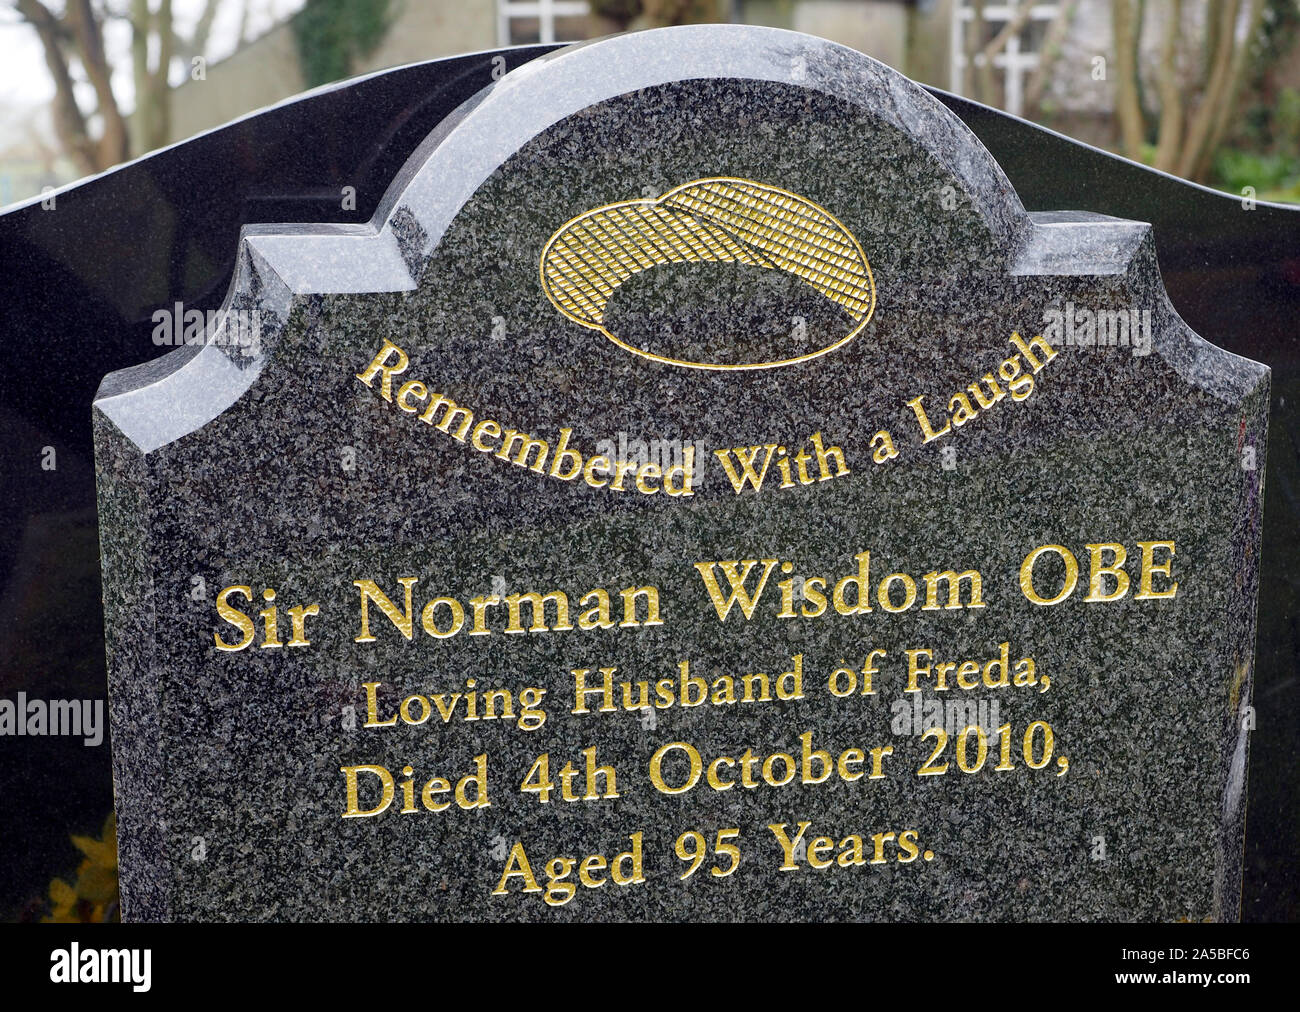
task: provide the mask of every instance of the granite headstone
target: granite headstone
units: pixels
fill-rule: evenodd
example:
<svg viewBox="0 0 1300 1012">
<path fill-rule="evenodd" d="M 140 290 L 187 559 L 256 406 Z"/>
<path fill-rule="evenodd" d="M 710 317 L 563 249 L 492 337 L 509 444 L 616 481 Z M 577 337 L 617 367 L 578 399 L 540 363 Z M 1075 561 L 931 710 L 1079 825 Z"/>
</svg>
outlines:
<svg viewBox="0 0 1300 1012">
<path fill-rule="evenodd" d="M 393 183 L 371 226 L 246 228 L 228 302 L 203 343 L 105 379 L 94 407 L 123 909 L 128 919 L 1233 919 L 1238 913 L 1268 371 L 1198 338 L 1165 299 L 1148 225 L 1087 214 L 1026 212 L 993 159 L 956 117 L 899 74 L 853 51 L 803 35 L 733 25 L 639 33 L 563 50 L 509 73 L 440 125 Z"/>
</svg>

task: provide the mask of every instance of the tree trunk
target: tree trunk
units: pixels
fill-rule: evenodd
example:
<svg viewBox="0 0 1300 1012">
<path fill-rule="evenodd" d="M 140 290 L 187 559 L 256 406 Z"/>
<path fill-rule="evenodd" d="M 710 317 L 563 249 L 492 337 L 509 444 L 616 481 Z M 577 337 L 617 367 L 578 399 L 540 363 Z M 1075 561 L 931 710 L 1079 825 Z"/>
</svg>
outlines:
<svg viewBox="0 0 1300 1012">
<path fill-rule="evenodd" d="M 171 131 L 171 93 L 169 85 L 169 72 L 174 52 L 174 33 L 172 0 L 161 0 L 156 16 L 156 30 L 159 40 L 159 53 L 158 64 L 153 72 L 151 100 L 154 107 L 155 127 L 156 132 L 150 143 L 150 150 L 169 144 Z"/>
<path fill-rule="evenodd" d="M 142 151 L 152 151 L 170 142 L 171 122 L 170 109 L 171 95 L 168 80 L 168 73 L 176 50 L 171 0 L 161 0 L 156 10 L 151 9 L 149 0 L 132 0 L 131 8 L 133 73 L 135 88 L 139 146 Z M 149 62 L 149 46 L 151 38 L 157 38 L 158 51 L 154 63 Z"/>
<path fill-rule="evenodd" d="M 1123 154 L 1132 159 L 1141 161 L 1141 150 L 1144 139 L 1144 122 L 1137 83 L 1138 69 L 1136 55 L 1140 38 L 1141 25 L 1135 23 L 1134 11 L 1130 0 L 1111 0 L 1112 19 L 1115 47 L 1115 110 L 1120 126 Z"/>
<path fill-rule="evenodd" d="M 1187 136 L 1178 165 L 1178 174 L 1186 178 L 1193 178 L 1204 161 L 1214 122 L 1219 111 L 1218 104 L 1226 100 L 1230 85 L 1232 58 L 1235 45 L 1235 28 L 1241 0 L 1227 0 L 1218 5 L 1220 17 L 1214 33 L 1216 45 L 1212 58 L 1208 82 L 1196 111 L 1190 123 Z"/>
<path fill-rule="evenodd" d="M 132 59 L 134 92 L 136 96 L 136 106 L 134 115 L 137 143 L 141 151 L 150 149 L 149 140 L 156 135 L 156 129 L 152 120 L 153 106 L 148 100 L 150 76 L 148 52 L 152 17 L 148 0 L 132 0 L 130 11 L 130 20 L 132 32 Z"/>
<path fill-rule="evenodd" d="M 1196 179 L 1202 179 L 1208 174 L 1232 115 L 1236 109 L 1254 43 L 1259 36 L 1264 14 L 1264 0 L 1250 0 L 1248 27 L 1245 39 L 1235 48 L 1226 94 L 1215 110 L 1216 114 L 1205 146 L 1194 170 Z"/>
<path fill-rule="evenodd" d="M 976 71 L 976 59 L 983 30 L 985 5 L 984 0 L 974 0 L 972 7 L 972 17 L 967 25 L 964 21 L 963 50 L 965 60 L 963 69 L 962 92 L 966 97 L 979 101 L 983 101 Z M 959 6 L 962 0 L 954 0 Z"/>
<path fill-rule="evenodd" d="M 1157 84 L 1161 107 L 1158 143 L 1154 167 L 1163 171 L 1172 172 L 1177 164 L 1183 133 L 1183 108 L 1178 79 L 1178 58 L 1181 35 L 1182 0 L 1172 0 L 1171 10 L 1166 13 L 1167 20 L 1164 29 Z"/>
<path fill-rule="evenodd" d="M 101 23 L 96 19 L 90 0 L 70 0 L 67 7 L 67 18 L 75 34 L 84 70 L 96 96 L 98 114 L 102 123 L 102 132 L 98 143 L 100 164 L 105 167 L 124 161 L 129 156 L 130 146 L 126 123 L 117 104 L 111 85 L 111 73 L 104 51 Z"/>
</svg>

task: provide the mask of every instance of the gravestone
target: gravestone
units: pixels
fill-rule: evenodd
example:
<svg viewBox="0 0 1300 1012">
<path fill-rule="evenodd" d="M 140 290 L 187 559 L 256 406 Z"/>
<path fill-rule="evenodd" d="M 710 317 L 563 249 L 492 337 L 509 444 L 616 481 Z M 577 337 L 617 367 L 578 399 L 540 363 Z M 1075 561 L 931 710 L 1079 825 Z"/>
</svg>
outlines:
<svg viewBox="0 0 1300 1012">
<path fill-rule="evenodd" d="M 127 919 L 1231 919 L 1238 915 L 1268 369 L 1204 342 L 1166 300 L 1148 226 L 1087 213 L 1026 213 L 993 159 L 959 121 L 915 85 L 863 55 L 808 36 L 737 25 L 643 32 L 564 50 L 508 74 L 440 125 L 396 178 L 372 226 L 246 228 L 226 309 L 205 342 L 106 378 L 94 406 L 123 908 Z"/>
</svg>

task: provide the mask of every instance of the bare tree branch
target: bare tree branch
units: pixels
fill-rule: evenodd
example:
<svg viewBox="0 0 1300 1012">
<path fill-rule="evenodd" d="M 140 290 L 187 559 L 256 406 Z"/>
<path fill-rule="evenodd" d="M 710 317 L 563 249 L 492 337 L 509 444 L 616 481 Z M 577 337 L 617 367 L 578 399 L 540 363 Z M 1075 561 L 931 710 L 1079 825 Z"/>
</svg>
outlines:
<svg viewBox="0 0 1300 1012">
<path fill-rule="evenodd" d="M 191 33 L 188 37 L 180 34 L 173 29 L 173 53 L 187 62 L 194 58 L 206 55 L 214 21 L 222 6 L 223 0 L 207 0 Z"/>
<path fill-rule="evenodd" d="M 190 56 L 205 56 L 214 21 L 222 5 L 222 0 L 207 0 L 189 41 Z"/>
<path fill-rule="evenodd" d="M 99 161 L 101 168 L 124 161 L 129 155 L 129 140 L 126 124 L 112 90 L 111 75 L 104 49 L 101 22 L 97 19 L 90 0 L 68 0 L 67 18 L 76 38 L 82 65 L 96 96 L 97 109 L 103 124 L 99 145 L 100 150 Z"/>
<path fill-rule="evenodd" d="M 1034 0 L 1021 0 L 1012 17 L 983 49 L 980 53 L 988 60 L 1004 50 L 1009 40 L 1020 32 L 1028 21 L 1033 9 Z"/>
<path fill-rule="evenodd" d="M 73 80 L 63 48 L 66 31 L 51 11 L 39 0 L 17 0 L 17 9 L 23 19 L 33 26 L 43 47 L 45 60 L 55 86 L 53 117 L 56 132 L 65 150 L 83 172 L 88 174 L 100 171 L 95 144 L 89 134 L 86 118 L 76 100 Z"/>
<path fill-rule="evenodd" d="M 1063 42 L 1071 24 L 1078 5 L 1078 0 L 1070 0 L 1060 5 L 1054 18 L 1047 30 L 1040 50 L 1039 61 L 1026 87 L 1025 108 L 1027 115 L 1040 109 L 1050 76 L 1051 71 L 1060 55 Z"/>
<path fill-rule="evenodd" d="M 985 96 L 983 101 L 992 103 L 996 92 L 994 81 L 994 61 L 996 56 L 1005 50 L 1010 40 L 1018 35 L 1028 21 L 1032 11 L 1034 0 L 1019 0 L 1018 5 L 1010 18 L 1003 27 L 982 49 L 979 54 L 979 67 L 981 78 L 981 86 Z"/>
</svg>

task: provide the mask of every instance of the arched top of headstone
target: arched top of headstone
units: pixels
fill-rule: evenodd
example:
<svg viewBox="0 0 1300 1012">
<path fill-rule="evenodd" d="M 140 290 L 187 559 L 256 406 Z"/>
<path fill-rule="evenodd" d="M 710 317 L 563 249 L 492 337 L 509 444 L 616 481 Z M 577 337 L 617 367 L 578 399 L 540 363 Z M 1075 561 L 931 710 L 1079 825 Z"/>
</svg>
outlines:
<svg viewBox="0 0 1300 1012">
<path fill-rule="evenodd" d="M 779 168 L 841 159 L 861 176 L 826 180 L 869 192 L 888 175 L 895 198 L 903 197 L 896 176 L 917 187 L 912 199 L 926 197 L 987 236 L 990 252 L 1009 259 L 1024 246 L 1030 220 L 1003 171 L 973 133 L 924 89 L 879 61 L 836 43 L 800 33 L 748 25 L 706 25 L 632 33 L 572 46 L 523 66 L 490 85 L 435 130 L 392 183 L 375 217 L 375 236 L 322 227 L 292 232 L 252 230 L 253 245 L 295 292 L 357 291 L 357 260 L 369 267 L 367 280 L 377 288 L 406 288 L 417 282 L 423 263 L 456 217 L 494 173 L 544 151 L 552 158 L 570 156 L 573 173 L 581 167 L 583 152 L 545 144 L 548 132 L 570 135 L 584 131 L 607 143 L 588 147 L 590 168 L 611 176 L 610 142 L 623 143 L 623 161 L 642 167 L 640 188 L 619 192 L 626 201 L 689 185 L 702 176 L 726 176 L 717 167 L 725 161 L 735 176 L 777 186 Z M 921 244 L 927 244 L 927 225 L 922 217 L 896 219 Z M 672 143 L 698 148 L 700 168 L 691 168 Z M 702 123 L 697 106 L 709 105 L 717 120 Z M 536 196 L 559 207 L 565 194 L 553 192 Z M 704 143 L 707 130 L 717 143 Z"/>
<path fill-rule="evenodd" d="M 836 369 L 878 371 L 875 362 L 934 353 L 926 344 L 947 332 L 1001 329 L 1010 306 L 1025 306 L 1024 282 L 1090 277 L 1119 279 L 1168 317 L 1159 351 L 1184 375 L 1234 395 L 1253 381 L 1197 361 L 1221 353 L 1192 335 L 1165 300 L 1146 225 L 1082 213 L 1027 213 L 993 157 L 963 123 L 915 83 L 862 53 L 800 33 L 742 25 L 707 25 L 633 33 L 569 47 L 494 80 L 442 122 L 408 160 L 367 225 L 269 225 L 246 228 L 224 318 L 208 348 L 109 378 L 100 392 L 99 407 L 146 453 L 209 422 L 248 391 L 279 342 L 296 298 L 397 293 L 416 348 L 469 361 L 485 357 L 470 335 L 509 332 L 511 342 L 547 348 L 545 367 L 518 355 L 505 370 L 520 389 L 544 386 L 546 369 L 606 369 L 615 383 L 636 360 L 713 375 L 839 360 Z M 258 342 L 242 341 L 234 324 L 258 315 Z"/>
</svg>

